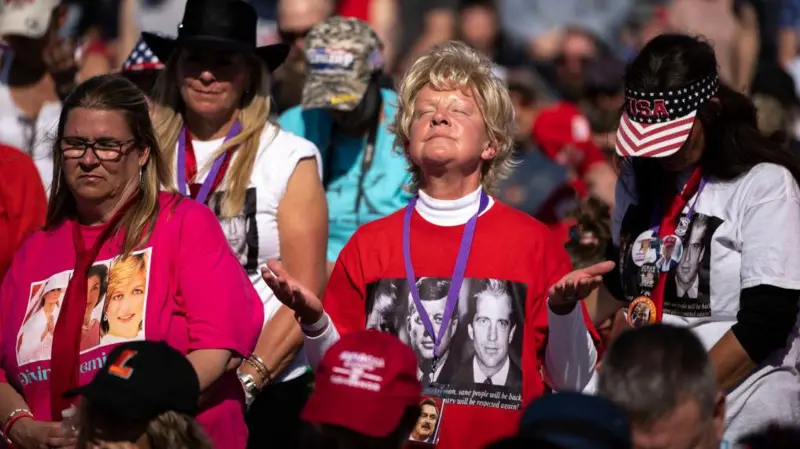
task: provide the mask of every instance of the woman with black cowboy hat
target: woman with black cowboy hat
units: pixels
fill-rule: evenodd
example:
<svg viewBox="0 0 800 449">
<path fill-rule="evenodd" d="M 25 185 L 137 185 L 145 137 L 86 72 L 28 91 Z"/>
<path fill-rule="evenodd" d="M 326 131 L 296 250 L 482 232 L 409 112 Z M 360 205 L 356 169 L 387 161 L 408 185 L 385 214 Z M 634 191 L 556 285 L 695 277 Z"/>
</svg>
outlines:
<svg viewBox="0 0 800 449">
<path fill-rule="evenodd" d="M 216 214 L 232 249 L 260 294 L 265 307 L 264 329 L 254 353 L 240 368 L 240 378 L 250 401 L 260 396 L 250 410 L 251 432 L 256 437 L 266 431 L 271 447 L 293 447 L 299 427 L 299 413 L 307 397 L 310 378 L 304 353 L 298 353 L 302 345 L 301 333 L 291 313 L 283 309 L 261 278 L 259 268 L 270 258 L 280 258 L 290 271 L 312 290 L 320 292 L 325 279 L 328 213 L 321 178 L 320 153 L 311 142 L 281 130 L 269 122 L 269 74 L 285 60 L 289 48 L 282 44 L 256 48 L 256 13 L 247 2 L 239 0 L 188 0 L 177 38 L 170 39 L 143 32 L 144 39 L 158 58 L 167 63 L 154 88 L 154 120 L 160 144 L 181 192 L 207 204 Z"/>
<path fill-rule="evenodd" d="M 605 285 L 612 294 L 587 307 L 596 313 L 595 322 L 623 308 L 630 323 L 635 311 L 649 312 L 643 324 L 660 322 L 690 328 L 700 339 L 709 353 L 719 387 L 725 391 L 725 438 L 732 442 L 772 421 L 796 423 L 800 418 L 798 299 L 800 292 L 800 163 L 781 143 L 770 140 L 758 130 L 756 109 L 750 99 L 720 82 L 713 48 L 705 41 L 682 35 L 662 35 L 649 42 L 627 68 L 625 79 L 626 102 L 617 134 L 616 151 L 622 158 L 612 229 L 617 269 L 608 261 L 567 275 L 550 290 L 550 345 L 561 346 L 548 354 L 570 354 L 575 369 L 571 377 L 548 372 L 558 390 L 591 388 L 597 352 L 585 350 L 588 336 L 581 320 L 573 319 L 576 301 L 583 299 L 607 271 Z M 672 245 L 673 264 L 656 264 L 665 251 L 664 241 Z"/>
</svg>

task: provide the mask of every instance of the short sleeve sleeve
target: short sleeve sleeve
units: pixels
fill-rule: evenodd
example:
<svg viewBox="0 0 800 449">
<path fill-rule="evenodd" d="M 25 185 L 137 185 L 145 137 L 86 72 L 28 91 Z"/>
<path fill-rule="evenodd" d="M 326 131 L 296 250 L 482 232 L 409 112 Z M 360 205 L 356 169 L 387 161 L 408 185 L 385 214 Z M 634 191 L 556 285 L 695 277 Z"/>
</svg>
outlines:
<svg viewBox="0 0 800 449">
<path fill-rule="evenodd" d="M 298 163 L 305 158 L 315 158 L 318 174 L 322 180 L 322 161 L 320 153 L 315 145 L 308 140 L 290 133 L 278 131 L 277 134 L 265 131 L 260 145 L 269 145 L 264 154 L 265 161 L 263 165 L 271 182 L 275 183 L 276 200 L 278 201 L 284 196 L 289 181 Z"/>
<path fill-rule="evenodd" d="M 263 306 L 255 290 L 231 249 L 212 211 L 204 206 L 193 202 L 184 206 L 191 209 L 186 212 L 181 225 L 177 263 L 178 269 L 178 292 L 187 320 L 190 350 L 207 349 L 228 349 L 242 356 L 249 356 L 257 341 L 263 321 Z"/>
<path fill-rule="evenodd" d="M 743 289 L 764 284 L 787 289 L 800 290 L 800 209 L 800 192 L 796 182 L 789 172 L 781 167 L 771 165 L 757 167 L 752 170 L 758 170 L 749 184 L 743 186 L 743 198 L 741 203 L 740 236 L 742 258 L 740 275 Z"/>
</svg>

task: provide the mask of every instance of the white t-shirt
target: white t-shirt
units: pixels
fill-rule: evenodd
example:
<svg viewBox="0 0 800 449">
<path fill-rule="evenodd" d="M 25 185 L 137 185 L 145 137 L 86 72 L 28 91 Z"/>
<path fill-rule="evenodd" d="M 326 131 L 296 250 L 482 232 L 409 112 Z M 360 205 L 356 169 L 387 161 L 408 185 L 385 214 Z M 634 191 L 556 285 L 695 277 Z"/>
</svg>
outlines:
<svg viewBox="0 0 800 449">
<path fill-rule="evenodd" d="M 0 83 L 0 142 L 20 149 L 31 156 L 42 179 L 47 194 L 52 183 L 53 173 L 52 146 L 56 133 L 61 110 L 61 102 L 52 102 L 44 104 L 35 120 L 28 119 L 12 100 L 8 86 Z"/>
<path fill-rule="evenodd" d="M 776 165 L 763 163 L 756 166 L 747 173 L 731 181 L 709 180 L 696 203 L 695 214 L 684 241 L 683 255 L 677 268 L 666 280 L 664 323 L 691 328 L 708 351 L 736 322 L 741 289 L 765 284 L 787 289 L 800 290 L 800 189 L 787 169 Z M 785 348 L 774 352 L 726 396 L 726 440 L 734 441 L 773 422 L 794 424 L 800 421 L 800 331 L 796 325 Z M 593 369 L 597 353 L 586 349 L 589 338 L 581 319 L 554 319 L 551 312 L 549 355 L 564 350 L 573 353 L 570 374 L 559 380 L 563 389 L 581 389 L 594 392 L 596 380 Z M 619 245 L 626 214 L 636 201 L 623 185 L 634 186 L 631 172 L 624 170 L 617 186 L 612 232 L 615 244 Z M 561 367 L 548 361 L 548 375 L 559 375 Z M 637 270 L 622 268 L 624 278 Z M 567 340 L 574 349 L 562 348 Z M 695 200 L 690 199 L 684 213 Z M 622 242 L 622 252 L 627 244 Z"/>
<path fill-rule="evenodd" d="M 319 150 L 309 141 L 281 129 L 268 122 L 261 135 L 260 143 L 246 195 L 244 207 L 240 215 L 231 219 L 220 218 L 220 224 L 234 253 L 238 257 L 264 304 L 264 324 L 273 317 L 281 305 L 259 274 L 268 259 L 280 258 L 277 216 L 279 204 L 285 192 L 289 180 L 300 160 L 312 157 L 316 158 L 319 176 L 322 180 L 322 164 Z M 203 170 L 214 154 L 222 145 L 224 138 L 211 141 L 192 141 L 199 171 Z M 294 379 L 305 373 L 308 362 L 302 349 L 280 378 L 280 382 Z M 220 216 L 219 191 L 211 196 L 208 205 Z M 200 172 L 197 182 L 204 182 L 207 173 Z"/>
</svg>

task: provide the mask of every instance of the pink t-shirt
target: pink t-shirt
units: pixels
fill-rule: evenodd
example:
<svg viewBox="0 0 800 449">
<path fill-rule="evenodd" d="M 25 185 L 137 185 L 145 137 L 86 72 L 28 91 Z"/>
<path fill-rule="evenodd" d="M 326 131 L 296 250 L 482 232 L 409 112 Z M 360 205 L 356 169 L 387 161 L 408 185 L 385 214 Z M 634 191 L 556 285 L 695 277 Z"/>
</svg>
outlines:
<svg viewBox="0 0 800 449">
<path fill-rule="evenodd" d="M 104 245 L 90 273 L 90 285 L 94 276 L 105 276 L 105 289 L 96 290 L 89 321 L 98 320 L 99 326 L 87 326 L 89 332 L 98 332 L 96 346 L 81 351 L 80 384 L 88 383 L 103 364 L 109 351 L 117 344 L 133 340 L 163 340 L 184 353 L 201 349 L 229 349 L 245 357 L 250 355 L 260 333 L 263 320 L 263 305 L 229 245 L 212 210 L 192 200 L 162 192 L 159 199 L 160 211 L 152 236 L 147 244 L 126 259 L 121 259 L 118 240 L 112 239 Z M 75 262 L 72 229 L 76 222 L 68 221 L 54 230 L 37 232 L 28 238 L 17 253 L 0 291 L 0 381 L 8 382 L 21 391 L 37 420 L 49 421 L 61 419 L 50 415 L 50 385 L 48 381 L 53 330 Z M 244 395 L 234 372 L 228 372 L 207 393 L 209 406 L 197 417 L 217 447 L 238 449 L 246 446 L 247 430 L 244 418 Z M 86 227 L 82 229 L 86 245 L 91 245 L 99 236 L 99 229 Z"/>
</svg>

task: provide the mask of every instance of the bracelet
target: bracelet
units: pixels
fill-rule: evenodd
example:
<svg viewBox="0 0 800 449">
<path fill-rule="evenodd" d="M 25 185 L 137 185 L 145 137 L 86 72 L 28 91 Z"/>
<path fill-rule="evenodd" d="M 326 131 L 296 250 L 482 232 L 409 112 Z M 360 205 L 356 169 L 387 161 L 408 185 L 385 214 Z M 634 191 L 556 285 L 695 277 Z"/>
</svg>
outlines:
<svg viewBox="0 0 800 449">
<path fill-rule="evenodd" d="M 329 319 L 328 314 L 324 312 L 322 317 L 314 323 L 310 325 L 300 324 L 302 330 L 308 332 L 313 332 L 311 333 L 322 331 L 328 323 Z"/>
<path fill-rule="evenodd" d="M 10 438 L 9 434 L 10 430 L 14 424 L 18 421 L 23 418 L 29 418 L 33 419 L 33 413 L 28 409 L 16 409 L 11 412 L 7 418 L 2 430 L 2 435 L 8 444 L 12 447 L 16 447 Z"/>
<path fill-rule="evenodd" d="M 255 368 L 261 377 L 263 382 L 267 385 L 273 381 L 273 374 L 269 368 L 268 369 L 266 365 L 261 357 L 254 353 L 252 353 L 250 357 L 244 361 L 249 364 Z"/>
</svg>

